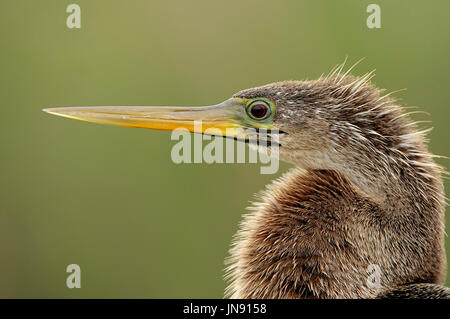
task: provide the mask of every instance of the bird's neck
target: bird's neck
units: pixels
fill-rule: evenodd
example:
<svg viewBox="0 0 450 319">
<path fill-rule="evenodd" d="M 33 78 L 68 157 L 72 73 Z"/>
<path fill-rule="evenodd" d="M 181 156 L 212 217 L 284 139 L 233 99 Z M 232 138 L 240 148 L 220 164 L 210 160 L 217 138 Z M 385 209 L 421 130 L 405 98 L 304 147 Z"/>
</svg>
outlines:
<svg viewBox="0 0 450 319">
<path fill-rule="evenodd" d="M 417 281 L 438 282 L 441 278 L 445 261 L 443 245 L 443 192 L 438 169 L 430 159 L 423 158 L 420 163 L 411 163 L 403 167 L 392 165 L 392 171 L 377 171 L 367 163 L 363 169 L 354 165 L 340 165 L 337 170 L 295 169 L 270 186 L 263 195 L 261 203 L 256 205 L 253 212 L 245 216 L 232 248 L 228 272 L 232 282 L 229 288 L 230 296 L 240 298 L 349 298 L 374 297 L 380 292 L 379 287 L 367 287 L 367 270 L 370 265 L 379 266 L 383 272 L 382 282 L 387 286 L 394 282 L 413 282 Z M 422 274 L 420 278 L 413 277 L 418 273 Z"/>
<path fill-rule="evenodd" d="M 429 153 L 424 150 L 422 146 L 418 145 L 413 149 L 408 151 L 414 156 L 401 156 L 397 157 L 378 154 L 374 152 L 370 157 L 364 148 L 360 153 L 355 147 L 351 155 L 341 156 L 335 156 L 325 153 L 312 151 L 290 152 L 287 159 L 299 167 L 307 171 L 324 169 L 337 172 L 344 177 L 362 194 L 387 211 L 397 211 L 399 204 L 405 205 L 416 206 L 418 200 L 431 204 L 443 201 L 443 187 L 440 175 L 441 171 L 440 167 L 434 163 Z"/>
</svg>

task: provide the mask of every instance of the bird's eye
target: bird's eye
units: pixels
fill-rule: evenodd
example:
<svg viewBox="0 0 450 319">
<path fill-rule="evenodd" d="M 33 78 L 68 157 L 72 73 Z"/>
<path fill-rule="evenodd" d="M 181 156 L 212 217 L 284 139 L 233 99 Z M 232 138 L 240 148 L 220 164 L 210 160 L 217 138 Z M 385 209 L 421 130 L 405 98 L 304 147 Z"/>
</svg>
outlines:
<svg viewBox="0 0 450 319">
<path fill-rule="evenodd" d="M 270 114 L 270 106 L 265 101 L 261 100 L 256 100 L 251 103 L 247 108 L 247 112 L 251 118 L 258 120 L 266 119 Z"/>
</svg>

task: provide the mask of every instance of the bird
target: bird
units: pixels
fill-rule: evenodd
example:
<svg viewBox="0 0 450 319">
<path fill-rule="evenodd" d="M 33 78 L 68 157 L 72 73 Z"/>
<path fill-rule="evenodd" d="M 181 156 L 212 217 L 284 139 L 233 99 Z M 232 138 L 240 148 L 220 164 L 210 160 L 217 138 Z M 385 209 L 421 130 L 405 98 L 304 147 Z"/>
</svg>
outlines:
<svg viewBox="0 0 450 319">
<path fill-rule="evenodd" d="M 444 210 L 445 198 L 442 179 L 446 173 L 427 149 L 426 130 L 419 130 L 419 123 L 412 121 L 406 107 L 400 105 L 393 96 L 373 84 L 374 71 L 361 76 L 350 75 L 352 67 L 344 71 L 344 62 L 318 78 L 304 81 L 292 80 L 272 83 L 240 91 L 225 101 L 216 105 L 200 107 L 102 106 L 92 107 L 60 107 L 43 109 L 50 114 L 104 124 L 162 130 L 173 130 L 181 127 L 193 133 L 208 134 L 207 129 L 214 129 L 214 135 L 246 142 L 263 140 L 280 147 L 274 156 L 294 166 L 259 193 L 249 212 L 245 214 L 232 243 L 226 262 L 225 279 L 229 282 L 224 295 L 230 298 L 309 299 L 313 298 L 356 299 L 450 298 L 450 289 L 443 286 L 446 271 Z M 255 134 L 243 137 L 241 129 L 255 129 Z M 195 120 L 202 120 L 201 129 L 194 125 Z"/>
</svg>

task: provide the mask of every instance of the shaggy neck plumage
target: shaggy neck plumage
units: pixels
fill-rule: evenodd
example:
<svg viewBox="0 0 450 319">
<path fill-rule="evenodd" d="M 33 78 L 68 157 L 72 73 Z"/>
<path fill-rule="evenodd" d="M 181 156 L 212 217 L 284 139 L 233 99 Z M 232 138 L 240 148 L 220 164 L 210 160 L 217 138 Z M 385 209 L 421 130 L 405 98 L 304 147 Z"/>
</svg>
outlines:
<svg viewBox="0 0 450 319">
<path fill-rule="evenodd" d="M 340 150 L 338 156 L 311 154 L 311 151 L 294 151 L 290 150 L 286 160 L 305 170 L 312 170 L 323 169 L 336 171 L 353 183 L 364 195 L 370 198 L 386 210 L 398 210 L 398 204 L 415 206 L 417 202 L 427 203 L 433 206 L 443 204 L 443 198 L 442 183 L 440 179 L 440 168 L 432 160 L 430 154 L 424 151 L 421 141 L 411 140 L 407 143 L 409 149 L 395 152 L 390 150 L 391 155 L 387 155 L 386 150 L 372 149 L 368 146 L 363 146 L 356 144 L 350 146 L 348 152 Z M 369 151 L 371 156 L 366 156 Z"/>
</svg>

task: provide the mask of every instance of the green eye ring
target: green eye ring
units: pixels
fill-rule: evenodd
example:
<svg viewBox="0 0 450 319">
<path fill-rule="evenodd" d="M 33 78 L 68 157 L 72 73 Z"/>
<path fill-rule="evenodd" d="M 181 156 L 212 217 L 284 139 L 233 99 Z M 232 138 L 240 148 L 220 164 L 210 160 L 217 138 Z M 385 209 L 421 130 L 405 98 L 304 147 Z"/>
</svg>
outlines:
<svg viewBox="0 0 450 319">
<path fill-rule="evenodd" d="M 256 99 L 252 101 L 251 101 L 246 108 L 246 111 L 249 117 L 253 119 L 253 120 L 260 121 L 266 120 L 268 118 L 272 115 L 272 109 L 271 104 L 267 101 L 263 99 Z"/>
</svg>

